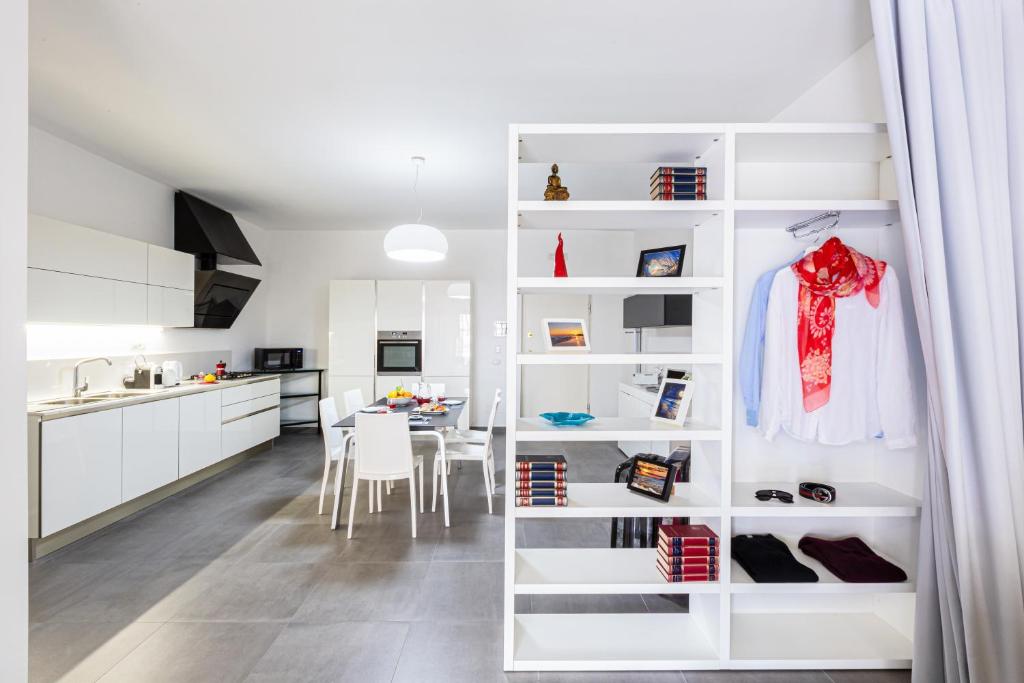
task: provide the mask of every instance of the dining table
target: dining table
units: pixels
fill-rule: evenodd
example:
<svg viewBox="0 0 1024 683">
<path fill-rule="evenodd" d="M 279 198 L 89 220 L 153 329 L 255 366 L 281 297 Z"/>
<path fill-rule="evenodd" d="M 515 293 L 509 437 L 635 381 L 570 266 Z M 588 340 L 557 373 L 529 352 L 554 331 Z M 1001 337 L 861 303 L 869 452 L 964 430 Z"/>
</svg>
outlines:
<svg viewBox="0 0 1024 683">
<path fill-rule="evenodd" d="M 441 488 L 443 503 L 444 523 L 445 527 L 450 527 L 450 513 L 448 499 L 446 448 L 444 435 L 447 430 L 457 428 L 459 419 L 467 401 L 466 397 L 447 397 L 446 401 L 453 402 L 447 404 L 448 409 L 444 414 L 423 416 L 423 421 L 410 421 L 409 428 L 410 432 L 425 436 L 429 435 L 435 437 L 438 443 L 438 458 L 440 458 Z M 356 417 L 362 410 L 346 416 L 332 426 L 346 431 L 342 446 L 342 453 L 346 453 L 350 442 L 356 435 Z M 403 405 L 388 406 L 388 400 L 382 397 L 367 408 L 389 407 L 389 413 L 405 413 L 410 415 L 410 419 L 419 414 L 421 408 L 415 400 Z M 336 526 L 343 479 L 343 465 L 340 464 L 335 483 L 335 510 L 332 520 L 332 529 Z M 345 460 L 344 455 L 340 462 Z"/>
</svg>

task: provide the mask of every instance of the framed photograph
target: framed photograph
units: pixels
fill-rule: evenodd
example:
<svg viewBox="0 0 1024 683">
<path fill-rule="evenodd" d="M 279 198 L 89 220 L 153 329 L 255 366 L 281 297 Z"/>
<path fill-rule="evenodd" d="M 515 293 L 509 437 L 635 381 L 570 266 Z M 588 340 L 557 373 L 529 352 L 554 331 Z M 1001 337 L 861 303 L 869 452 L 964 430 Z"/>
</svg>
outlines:
<svg viewBox="0 0 1024 683">
<path fill-rule="evenodd" d="M 658 456 L 651 454 L 639 454 L 633 457 L 633 463 L 628 475 L 626 485 L 628 490 L 665 502 L 670 498 L 679 466 L 679 462 L 670 462 Z"/>
<path fill-rule="evenodd" d="M 590 351 L 590 345 L 585 320 L 578 318 L 552 318 L 541 320 L 546 350 L 551 351 Z"/>
<path fill-rule="evenodd" d="M 638 263 L 636 277 L 679 277 L 681 274 L 686 245 L 671 246 L 643 250 L 640 255 Z"/>
<path fill-rule="evenodd" d="M 673 379 L 665 378 L 659 388 L 658 399 L 653 408 L 651 418 L 653 420 L 680 424 L 684 423 L 687 411 L 692 398 L 692 387 L 693 381 L 689 379 Z"/>
</svg>

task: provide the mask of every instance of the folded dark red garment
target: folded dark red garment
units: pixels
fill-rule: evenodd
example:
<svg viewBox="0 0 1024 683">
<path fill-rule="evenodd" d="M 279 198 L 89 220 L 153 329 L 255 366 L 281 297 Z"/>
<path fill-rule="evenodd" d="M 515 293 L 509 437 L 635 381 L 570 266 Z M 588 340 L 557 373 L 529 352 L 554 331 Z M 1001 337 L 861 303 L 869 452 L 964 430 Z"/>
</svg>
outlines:
<svg viewBox="0 0 1024 683">
<path fill-rule="evenodd" d="M 802 551 L 820 562 L 830 571 L 845 582 L 864 583 L 902 582 L 907 580 L 907 575 L 902 569 L 874 553 L 867 544 L 857 537 L 830 540 L 807 535 L 800 540 L 798 546 Z"/>
</svg>

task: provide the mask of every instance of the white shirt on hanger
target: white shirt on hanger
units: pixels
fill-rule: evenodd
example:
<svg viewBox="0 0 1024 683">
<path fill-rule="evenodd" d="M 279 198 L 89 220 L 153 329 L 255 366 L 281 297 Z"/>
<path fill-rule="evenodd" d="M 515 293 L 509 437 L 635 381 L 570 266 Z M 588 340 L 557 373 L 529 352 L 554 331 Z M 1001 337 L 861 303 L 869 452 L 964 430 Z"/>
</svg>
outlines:
<svg viewBox="0 0 1024 683">
<path fill-rule="evenodd" d="M 862 292 L 850 297 L 836 299 L 835 323 L 833 336 L 830 397 L 828 403 L 813 412 L 804 412 L 797 341 L 798 281 L 790 267 L 779 271 L 773 280 L 766 317 L 764 359 L 759 428 L 770 442 L 781 429 L 797 439 L 831 445 L 841 445 L 881 436 L 890 450 L 915 446 L 915 412 L 898 279 L 890 266 L 880 282 L 880 303 L 876 309 L 871 306 Z"/>
</svg>

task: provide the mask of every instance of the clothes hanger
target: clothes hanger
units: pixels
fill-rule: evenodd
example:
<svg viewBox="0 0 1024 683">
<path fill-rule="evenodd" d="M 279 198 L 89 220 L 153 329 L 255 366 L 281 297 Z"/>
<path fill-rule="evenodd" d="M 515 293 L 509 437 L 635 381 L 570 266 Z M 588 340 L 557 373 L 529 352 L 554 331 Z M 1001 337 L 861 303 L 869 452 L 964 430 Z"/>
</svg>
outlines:
<svg viewBox="0 0 1024 683">
<path fill-rule="evenodd" d="M 805 249 L 804 256 L 819 248 L 822 235 L 827 234 L 837 228 L 840 221 L 840 212 L 836 210 L 831 210 L 784 228 L 796 239 L 801 239 L 814 235 L 814 242 Z M 832 221 L 826 225 L 825 221 Z"/>
</svg>

